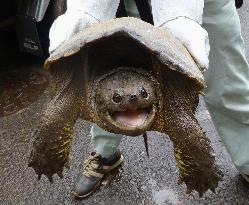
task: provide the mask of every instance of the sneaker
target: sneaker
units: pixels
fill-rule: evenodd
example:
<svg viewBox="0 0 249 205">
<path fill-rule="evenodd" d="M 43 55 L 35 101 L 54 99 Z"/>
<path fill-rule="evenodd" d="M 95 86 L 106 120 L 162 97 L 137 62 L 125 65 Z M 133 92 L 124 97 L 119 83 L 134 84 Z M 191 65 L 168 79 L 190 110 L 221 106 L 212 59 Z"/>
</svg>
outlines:
<svg viewBox="0 0 249 205">
<path fill-rule="evenodd" d="M 84 198 L 90 195 L 100 186 L 104 176 L 109 172 L 121 165 L 123 161 L 123 155 L 121 155 L 120 151 L 116 151 L 115 154 L 108 158 L 102 158 L 100 154 L 93 152 L 90 156 L 84 163 L 85 167 L 82 174 L 76 183 L 75 187 L 72 193 L 76 198 Z"/>
<path fill-rule="evenodd" d="M 243 174 L 245 173 L 240 173 L 240 174 L 243 178 L 245 181 L 249 183 L 249 175 Z"/>
</svg>

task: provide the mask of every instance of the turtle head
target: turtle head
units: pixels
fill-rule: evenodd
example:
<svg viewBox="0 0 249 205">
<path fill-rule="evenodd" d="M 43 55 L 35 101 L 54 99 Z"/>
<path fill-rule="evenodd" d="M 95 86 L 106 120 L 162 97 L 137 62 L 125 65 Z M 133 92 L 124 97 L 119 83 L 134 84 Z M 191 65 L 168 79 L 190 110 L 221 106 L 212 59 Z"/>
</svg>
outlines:
<svg viewBox="0 0 249 205">
<path fill-rule="evenodd" d="M 95 98 L 95 104 L 97 112 L 99 117 L 105 124 L 109 128 L 117 133 L 134 136 L 140 135 L 149 129 L 154 119 L 156 111 L 156 99 L 155 80 L 153 80 L 152 76 L 147 73 L 130 68 L 120 68 L 115 71 L 101 79 L 97 84 L 97 90 Z"/>
</svg>

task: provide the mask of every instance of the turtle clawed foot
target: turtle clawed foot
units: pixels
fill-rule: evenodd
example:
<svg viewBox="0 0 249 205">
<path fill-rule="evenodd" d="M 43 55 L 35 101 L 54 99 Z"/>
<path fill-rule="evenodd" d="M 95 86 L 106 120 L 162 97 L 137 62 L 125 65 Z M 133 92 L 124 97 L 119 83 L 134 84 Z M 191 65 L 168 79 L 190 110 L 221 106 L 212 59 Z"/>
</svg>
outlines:
<svg viewBox="0 0 249 205">
<path fill-rule="evenodd" d="M 47 177 L 51 184 L 52 182 L 53 184 L 53 175 L 56 174 L 61 178 L 63 178 L 63 168 L 64 166 L 60 163 L 56 163 L 56 161 L 47 160 L 37 159 L 33 156 L 31 156 L 29 162 L 28 166 L 33 168 L 35 172 L 38 176 L 38 180 L 40 180 L 42 175 L 44 174 Z M 48 163 L 41 163 L 43 162 L 50 162 Z"/>
<path fill-rule="evenodd" d="M 217 170 L 200 171 L 199 173 L 194 173 L 180 177 L 179 181 L 178 179 L 178 184 L 185 182 L 187 189 L 186 194 L 190 194 L 195 190 L 198 192 L 199 196 L 199 197 L 203 197 L 203 194 L 210 189 L 214 194 L 216 191 L 216 189 L 218 186 L 219 181 L 222 181 L 223 175 L 223 174 L 220 170 L 216 169 Z"/>
</svg>

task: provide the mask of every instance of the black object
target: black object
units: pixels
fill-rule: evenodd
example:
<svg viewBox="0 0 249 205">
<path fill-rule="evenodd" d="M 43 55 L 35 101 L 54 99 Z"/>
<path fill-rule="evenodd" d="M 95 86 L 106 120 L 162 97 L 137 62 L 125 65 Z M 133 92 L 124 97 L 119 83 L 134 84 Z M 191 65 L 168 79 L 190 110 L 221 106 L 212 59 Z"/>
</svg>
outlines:
<svg viewBox="0 0 249 205">
<path fill-rule="evenodd" d="M 143 135 L 144 143 L 146 151 L 147 156 L 149 159 L 149 155 L 148 142 L 148 138 L 147 133 L 146 131 Z"/>
<path fill-rule="evenodd" d="M 5 1 L 1 2 L 0 11 L 0 30 L 1 28 L 2 22 L 16 15 L 16 0 L 11 0 L 9 1 Z"/>
<path fill-rule="evenodd" d="M 40 56 L 43 56 L 44 52 L 42 48 L 37 28 L 37 22 L 41 21 L 43 19 L 45 11 L 47 10 L 47 7 L 49 3 L 49 0 L 21 0 L 18 5 L 17 20 L 17 31 L 18 37 L 19 47 L 22 52 L 25 52 Z"/>
<path fill-rule="evenodd" d="M 59 15 L 63 14 L 66 9 L 66 0 L 51 0 L 53 1 L 47 0 L 20 0 L 19 2 L 17 16 L 17 30 L 19 46 L 20 50 L 23 52 L 43 57 L 48 57 L 49 37 L 49 30 L 53 22 Z"/>
<path fill-rule="evenodd" d="M 235 4 L 236 8 L 241 8 L 243 4 L 243 0 L 235 0 Z"/>
<path fill-rule="evenodd" d="M 19 47 L 22 52 L 25 52 L 40 56 L 43 56 L 44 52 L 42 48 L 37 29 L 36 25 L 36 21 L 32 18 L 28 16 L 20 15 L 19 15 L 17 19 L 17 31 L 18 37 Z"/>
<path fill-rule="evenodd" d="M 123 17 L 127 17 L 128 16 L 127 13 L 124 2 L 124 0 L 121 0 L 117 11 L 116 16 L 118 18 Z"/>
<path fill-rule="evenodd" d="M 153 25 L 154 24 L 153 19 L 153 18 L 150 6 L 148 0 L 135 0 L 140 16 L 142 20 L 149 23 Z"/>
<path fill-rule="evenodd" d="M 150 6 L 148 0 L 135 0 L 135 2 L 139 12 L 139 14 L 142 20 L 149 23 L 153 25 L 154 24 L 153 19 L 153 18 Z M 121 0 L 118 8 L 116 16 L 117 18 L 122 17 L 126 17 L 128 16 L 127 13 L 124 2 L 124 0 Z"/>
<path fill-rule="evenodd" d="M 18 44 L 16 36 L 15 24 L 16 6 L 16 1 L 14 0 L 10 0 L 12 1 L 5 1 L 1 2 L 0 11 L 0 70 L 5 68 L 11 61 L 10 56 L 15 56 L 18 52 Z M 0 92 L 1 94 L 1 89 Z"/>
</svg>

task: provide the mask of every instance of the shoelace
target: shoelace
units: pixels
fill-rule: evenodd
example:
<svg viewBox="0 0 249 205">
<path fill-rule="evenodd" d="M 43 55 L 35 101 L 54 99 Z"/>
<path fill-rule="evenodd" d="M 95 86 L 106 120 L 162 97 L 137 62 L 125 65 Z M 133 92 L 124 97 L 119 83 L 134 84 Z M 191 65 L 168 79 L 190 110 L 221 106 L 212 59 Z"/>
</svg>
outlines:
<svg viewBox="0 0 249 205">
<path fill-rule="evenodd" d="M 105 175 L 96 171 L 101 170 L 101 166 L 99 161 L 101 157 L 99 154 L 93 154 L 95 155 L 91 155 L 88 159 L 87 158 L 84 162 L 85 167 L 83 171 L 83 175 L 87 177 L 91 177 L 92 176 L 96 177 L 101 178 Z"/>
</svg>

